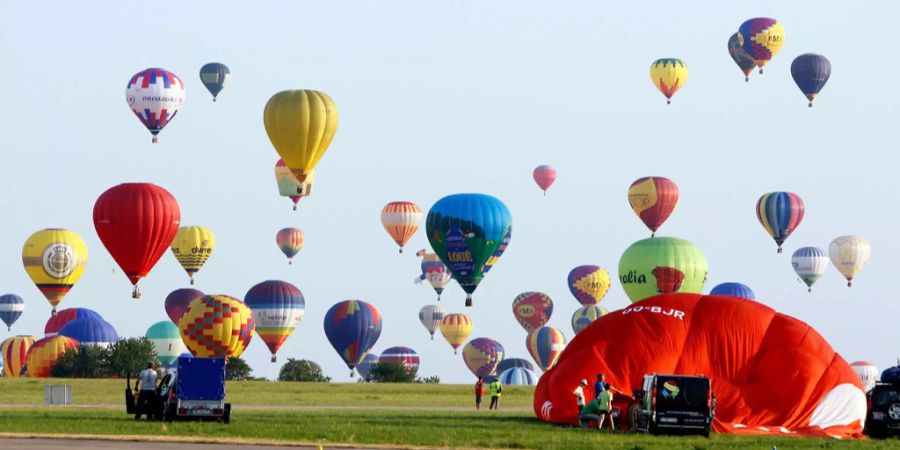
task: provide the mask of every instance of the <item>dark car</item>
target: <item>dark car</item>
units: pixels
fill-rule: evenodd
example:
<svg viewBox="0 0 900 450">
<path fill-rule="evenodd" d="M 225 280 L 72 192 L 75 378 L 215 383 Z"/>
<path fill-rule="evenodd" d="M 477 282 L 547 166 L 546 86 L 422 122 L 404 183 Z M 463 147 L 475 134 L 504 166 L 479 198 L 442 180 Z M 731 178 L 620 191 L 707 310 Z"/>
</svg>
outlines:
<svg viewBox="0 0 900 450">
<path fill-rule="evenodd" d="M 865 425 L 866 433 L 873 437 L 877 437 L 900 436 L 900 383 L 877 383 L 867 394 L 867 416 Z"/>
<path fill-rule="evenodd" d="M 704 376 L 696 376 L 661 374 L 649 374 L 644 376 L 641 390 L 635 392 L 638 402 L 632 413 L 632 421 L 635 429 L 653 434 L 670 433 L 696 433 L 708 437 L 711 431 L 715 412 L 714 399 L 709 378 Z"/>
</svg>

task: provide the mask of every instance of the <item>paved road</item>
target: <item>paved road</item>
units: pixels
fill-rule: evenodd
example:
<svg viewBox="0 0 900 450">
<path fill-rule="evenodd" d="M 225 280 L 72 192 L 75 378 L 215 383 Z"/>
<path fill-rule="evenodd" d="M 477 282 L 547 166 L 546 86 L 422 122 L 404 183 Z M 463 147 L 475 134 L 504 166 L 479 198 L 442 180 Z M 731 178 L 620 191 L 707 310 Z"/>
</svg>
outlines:
<svg viewBox="0 0 900 450">
<path fill-rule="evenodd" d="M 279 410 L 296 411 L 339 410 L 357 410 L 362 411 L 366 410 L 397 411 L 475 411 L 472 406 L 430 406 L 426 405 L 406 406 L 353 405 L 325 405 L 321 406 L 305 405 L 245 405 L 235 404 L 233 407 L 235 411 L 275 411 Z M 64 406 L 52 406 L 47 408 L 79 408 L 102 409 L 119 409 L 124 411 L 123 404 L 99 403 L 97 404 L 75 404 Z M 0 404 L 0 408 L 25 408 L 48 407 L 42 403 L 28 404 Z M 508 406 L 501 407 L 501 411 L 513 412 L 532 411 L 532 406 Z"/>
<path fill-rule="evenodd" d="M 121 450 L 125 449 L 146 450 L 179 450 L 183 449 L 194 450 L 272 450 L 295 449 L 317 449 L 317 446 L 284 446 L 227 444 L 219 443 L 209 444 L 174 442 L 145 442 L 101 440 L 61 439 L 27 438 L 0 438 L 0 449 L 9 450 Z M 353 450 L 365 450 L 360 447 Z M 345 446 L 342 450 L 349 450 Z M 328 449 L 333 447 L 323 447 Z"/>
</svg>

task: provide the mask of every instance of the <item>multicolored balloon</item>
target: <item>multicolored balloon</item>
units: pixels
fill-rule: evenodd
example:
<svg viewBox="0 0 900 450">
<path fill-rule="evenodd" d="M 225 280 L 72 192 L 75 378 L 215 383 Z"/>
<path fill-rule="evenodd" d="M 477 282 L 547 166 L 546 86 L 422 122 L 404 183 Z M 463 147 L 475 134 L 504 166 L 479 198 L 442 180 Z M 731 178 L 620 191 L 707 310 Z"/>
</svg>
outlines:
<svg viewBox="0 0 900 450">
<path fill-rule="evenodd" d="M 763 74 L 763 68 L 777 53 L 781 48 L 784 42 L 784 29 L 781 23 L 774 19 L 770 18 L 754 18 L 746 21 L 739 27 L 738 34 L 738 41 L 742 48 L 754 61 L 759 68 L 759 73 Z"/>
<path fill-rule="evenodd" d="M 96 201 L 93 212 L 93 222 L 99 238 L 111 255 L 134 286 L 132 298 L 140 299 L 140 292 L 137 285 L 138 281 L 149 273 L 173 241 L 180 225 L 180 209 L 176 199 L 166 190 L 151 183 L 125 183 L 108 189 Z"/>
<path fill-rule="evenodd" d="M 244 302 L 252 310 L 257 333 L 269 349 L 271 353 L 271 362 L 276 362 L 276 353 L 294 330 L 300 323 L 305 310 L 305 300 L 301 291 L 295 286 L 287 282 L 275 280 L 268 280 L 253 286 L 245 295 Z"/>
<path fill-rule="evenodd" d="M 356 366 L 356 369 L 359 374 L 361 379 L 367 380 L 375 363 L 379 362 L 379 355 L 378 355 L 371 352 L 366 354 L 362 361 Z"/>
<path fill-rule="evenodd" d="M 557 177 L 557 173 L 555 169 L 547 165 L 540 165 L 533 170 L 533 177 L 538 186 L 542 189 L 544 195 L 546 195 L 546 191 L 551 187 Z"/>
<path fill-rule="evenodd" d="M 22 298 L 13 294 L 7 294 L 0 296 L 0 318 L 8 327 L 8 331 L 11 331 L 11 326 L 17 321 L 24 311 L 25 304 Z"/>
<path fill-rule="evenodd" d="M 444 310 L 438 305 L 426 305 L 419 310 L 419 319 L 422 324 L 430 334 L 432 341 L 434 338 L 434 333 L 439 327 L 446 314 Z"/>
<path fill-rule="evenodd" d="M 749 82 L 749 75 L 756 66 L 755 62 L 753 59 L 742 47 L 739 33 L 735 33 L 728 39 L 728 51 L 735 63 L 744 74 L 745 76 L 745 82 Z"/>
<path fill-rule="evenodd" d="M 744 284 L 736 282 L 724 282 L 726 283 L 721 283 L 712 288 L 709 295 L 718 295 L 729 296 L 748 299 L 755 300 L 755 295 L 751 288 Z"/>
<path fill-rule="evenodd" d="M 252 312 L 244 303 L 237 299 L 226 295 L 207 295 L 192 301 L 189 308 L 179 321 L 179 331 L 183 342 L 194 356 L 204 358 L 219 358 L 240 357 L 249 344 L 253 336 L 255 328 Z"/>
<path fill-rule="evenodd" d="M 619 278 L 626 293 L 633 303 L 655 295 L 678 292 L 700 293 L 707 279 L 708 263 L 700 249 L 687 240 L 671 237 L 657 237 L 637 241 L 624 252 L 619 263 Z"/>
<path fill-rule="evenodd" d="M 78 351 L 79 342 L 68 337 L 58 335 L 43 338 L 33 343 L 28 350 L 26 358 L 27 364 L 27 370 L 29 378 L 43 378 L 50 377 L 52 369 L 60 357 L 70 350 Z"/>
<path fill-rule="evenodd" d="M 597 305 L 585 305 L 576 310 L 571 319 L 571 323 L 573 330 L 576 335 L 586 328 L 589 325 L 599 318 L 609 313 L 607 310 Z"/>
<path fill-rule="evenodd" d="M 549 326 L 544 326 L 531 331 L 526 338 L 526 346 L 533 359 L 542 370 L 546 371 L 555 365 L 565 347 L 566 343 L 565 337 L 559 329 Z"/>
<path fill-rule="evenodd" d="M 55 336 L 65 325 L 74 320 L 83 318 L 102 319 L 101 315 L 91 309 L 78 307 L 80 308 L 69 308 L 61 310 L 47 321 L 45 325 L 44 332 L 45 336 Z"/>
<path fill-rule="evenodd" d="M 850 364 L 850 366 L 859 377 L 864 387 L 866 392 L 870 391 L 878 382 L 880 373 L 876 365 L 870 362 L 864 361 L 856 361 Z"/>
<path fill-rule="evenodd" d="M 538 378 L 536 374 L 530 370 L 518 367 L 513 367 L 500 372 L 499 378 L 501 385 L 536 385 Z"/>
<path fill-rule="evenodd" d="M 597 304 L 604 298 L 608 291 L 610 286 L 610 278 L 608 272 L 604 268 L 594 265 L 584 265 L 578 266 L 571 270 L 567 278 L 567 283 L 570 291 L 577 301 L 583 305 L 592 305 Z"/>
<path fill-rule="evenodd" d="M 553 309 L 553 303 L 551 298 L 546 294 L 539 292 L 524 292 L 515 297 L 512 304 L 512 310 L 515 317 L 522 327 L 528 332 L 545 325 L 552 315 Z"/>
<path fill-rule="evenodd" d="M 183 288 L 172 291 L 166 298 L 164 303 L 165 311 L 173 323 L 177 326 L 181 318 L 189 308 L 192 301 L 204 296 L 205 294 L 197 289 L 189 288 Z"/>
<path fill-rule="evenodd" d="M 422 257 L 421 268 L 422 274 L 413 281 L 418 284 L 427 280 L 437 294 L 437 300 L 440 301 L 440 296 L 447 284 L 451 281 L 452 277 L 448 267 L 441 262 L 439 257 L 435 254 L 427 252 L 424 248 L 416 253 L 416 256 Z"/>
<path fill-rule="evenodd" d="M 171 250 L 177 260 L 185 270 L 189 276 L 191 285 L 194 284 L 194 275 L 205 263 L 211 255 L 215 245 L 215 236 L 208 228 L 200 226 L 184 226 L 179 228 L 171 245 Z"/>
<path fill-rule="evenodd" d="M 782 254 L 782 244 L 799 225 L 804 216 L 805 210 L 803 201 L 797 194 L 790 192 L 770 192 L 761 196 L 756 205 L 756 212 L 759 221 L 778 246 L 777 252 Z"/>
<path fill-rule="evenodd" d="M 7 378 L 18 378 L 27 361 L 27 354 L 29 349 L 34 343 L 36 339 L 32 336 L 22 335 L 10 337 L 0 343 L 0 354 L 2 354 L 3 366 L 3 376 Z"/>
<path fill-rule="evenodd" d="M 302 197 L 310 195 L 313 184 L 315 180 L 315 170 L 310 171 L 305 181 L 301 182 L 297 179 L 281 158 L 276 163 L 274 172 L 280 196 L 287 197 L 293 202 L 293 210 L 296 211 L 298 203 Z"/>
<path fill-rule="evenodd" d="M 153 134 L 152 143 L 158 142 L 157 135 L 175 116 L 183 105 L 186 91 L 185 86 L 180 78 L 173 73 L 161 68 L 148 68 L 137 73 L 130 79 L 126 89 L 126 100 L 129 107 L 140 121 Z"/>
<path fill-rule="evenodd" d="M 831 74 L 831 63 L 825 56 L 810 53 L 806 53 L 795 58 L 791 65 L 791 73 L 794 80 L 798 87 L 809 101 L 808 105 L 811 109 L 814 100 L 816 96 L 826 84 Z"/>
<path fill-rule="evenodd" d="M 445 315 L 441 322 L 439 327 L 442 335 L 454 350 L 454 354 L 457 354 L 457 350 L 466 340 L 471 335 L 473 328 L 473 323 L 470 317 L 465 314 L 454 313 Z"/>
<path fill-rule="evenodd" d="M 814 247 L 803 247 L 793 252 L 791 263 L 796 273 L 800 278 L 808 287 L 810 293 L 812 285 L 823 275 L 827 268 L 829 260 L 828 255 L 824 250 Z"/>
<path fill-rule="evenodd" d="M 288 259 L 289 265 L 292 264 L 292 259 L 303 247 L 305 240 L 305 235 L 301 229 L 289 227 L 279 230 L 276 236 L 276 243 L 279 248 L 285 255 Z"/>
<path fill-rule="evenodd" d="M 679 189 L 673 181 L 664 177 L 651 176 L 640 178 L 632 183 L 628 191 L 628 202 L 635 213 L 652 232 L 651 236 L 655 236 L 655 233 L 668 218 L 676 207 L 679 197 Z"/>
<path fill-rule="evenodd" d="M 465 363 L 471 372 L 477 377 L 486 377 L 496 374 L 496 367 L 503 359 L 505 351 L 502 345 L 494 339 L 481 337 L 474 339 L 468 342 L 463 349 L 463 358 Z"/>
<path fill-rule="evenodd" d="M 655 61 L 651 64 L 650 73 L 651 80 L 654 84 L 667 99 L 667 104 L 671 104 L 671 97 L 685 84 L 688 74 L 688 69 L 685 63 L 679 59 L 673 58 L 663 58 Z"/>
<path fill-rule="evenodd" d="M 860 236 L 849 235 L 836 238 L 829 244 L 829 255 L 832 262 L 837 269 L 847 280 L 848 287 L 852 286 L 852 281 L 858 274 L 870 258 L 871 252 L 871 247 L 868 241 Z"/>
<path fill-rule="evenodd" d="M 330 96 L 322 92 L 311 90 L 289 90 L 279 92 L 270 98 L 264 109 L 264 123 L 267 134 L 277 152 L 300 182 L 306 182 L 310 174 L 327 150 L 336 132 L 338 124 L 338 111 L 336 105 Z"/>
<path fill-rule="evenodd" d="M 181 354 L 187 351 L 187 347 L 184 344 L 177 326 L 170 321 L 162 321 L 154 324 L 146 331 L 145 336 L 153 345 L 161 365 L 166 368 L 170 368 L 174 366 Z"/>
<path fill-rule="evenodd" d="M 80 278 L 85 270 L 88 256 L 87 247 L 83 239 L 77 234 L 71 231 L 63 229 L 45 229 L 34 233 L 25 242 L 22 252 L 22 260 L 27 274 L 52 306 L 52 314 L 56 314 L 57 306 Z"/>
<path fill-rule="evenodd" d="M 346 300 L 333 305 L 327 312 L 324 319 L 324 328 L 326 336 L 333 347 L 351 371 L 352 378 L 354 368 L 360 363 L 375 344 L 380 336 L 382 329 L 382 319 L 380 313 L 372 304 L 359 300 Z"/>
<path fill-rule="evenodd" d="M 59 330 L 58 335 L 68 337 L 78 342 L 80 346 L 88 346 L 107 347 L 112 344 L 118 342 L 119 337 L 113 326 L 101 318 L 85 317 L 70 321 Z"/>
<path fill-rule="evenodd" d="M 467 294 L 466 306 L 472 306 L 472 295 L 485 275 L 499 259 L 511 239 L 512 219 L 507 207 L 499 200 L 486 194 L 453 194 L 440 199 L 429 211 L 426 222 L 426 230 L 430 244 L 443 263 L 449 267 L 453 276 Z"/>
<path fill-rule="evenodd" d="M 394 346 L 396 347 L 391 347 L 382 352 L 378 360 L 378 363 L 394 363 L 401 364 L 409 371 L 413 373 L 417 372 L 420 365 L 420 359 L 417 353 L 412 348 L 401 346 Z"/>
<path fill-rule="evenodd" d="M 201 67 L 199 75 L 202 83 L 213 96 L 213 101 L 215 102 L 217 96 L 226 85 L 230 77 L 230 71 L 228 67 L 220 63 L 208 63 Z"/>
<path fill-rule="evenodd" d="M 395 201 L 387 204 L 383 209 L 381 213 L 381 220 L 384 228 L 399 247 L 399 253 L 403 253 L 403 248 L 419 228 L 422 213 L 420 208 L 414 203 L 406 201 Z"/>
<path fill-rule="evenodd" d="M 523 368 L 528 370 L 534 372 L 535 368 L 531 362 L 525 359 L 521 358 L 504 358 L 498 365 L 496 369 L 497 373 L 501 373 L 511 368 Z"/>
</svg>

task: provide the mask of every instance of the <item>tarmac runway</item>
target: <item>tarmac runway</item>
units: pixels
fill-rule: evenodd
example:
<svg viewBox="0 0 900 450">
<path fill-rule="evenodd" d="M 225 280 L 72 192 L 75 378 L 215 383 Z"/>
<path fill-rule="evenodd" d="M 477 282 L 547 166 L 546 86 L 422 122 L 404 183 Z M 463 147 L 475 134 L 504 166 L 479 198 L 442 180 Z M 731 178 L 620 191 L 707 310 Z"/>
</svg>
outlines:
<svg viewBox="0 0 900 450">
<path fill-rule="evenodd" d="M 195 450 L 273 450 L 296 449 L 328 449 L 333 447 L 301 446 L 282 446 L 212 443 L 158 442 L 127 441 L 119 440 L 65 439 L 25 438 L 0 438 L 0 449 L 9 450 L 128 450 L 132 449 L 141 450 L 178 450 L 182 449 Z M 348 447 L 341 447 L 342 450 L 348 450 Z M 352 449 L 365 450 L 361 447 Z"/>
</svg>

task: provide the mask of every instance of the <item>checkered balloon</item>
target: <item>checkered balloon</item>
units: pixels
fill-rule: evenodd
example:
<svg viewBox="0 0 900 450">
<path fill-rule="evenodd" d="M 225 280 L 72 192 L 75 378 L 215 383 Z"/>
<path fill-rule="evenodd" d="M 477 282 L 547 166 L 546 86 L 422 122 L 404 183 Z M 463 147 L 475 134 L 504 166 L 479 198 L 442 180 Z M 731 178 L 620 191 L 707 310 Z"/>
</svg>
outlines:
<svg viewBox="0 0 900 450">
<path fill-rule="evenodd" d="M 226 295 L 206 295 L 191 302 L 188 310 L 179 321 L 179 329 L 183 342 L 195 357 L 215 358 L 239 357 L 249 344 L 254 332 L 255 326 L 251 311 L 244 303 L 237 299 Z"/>
</svg>

